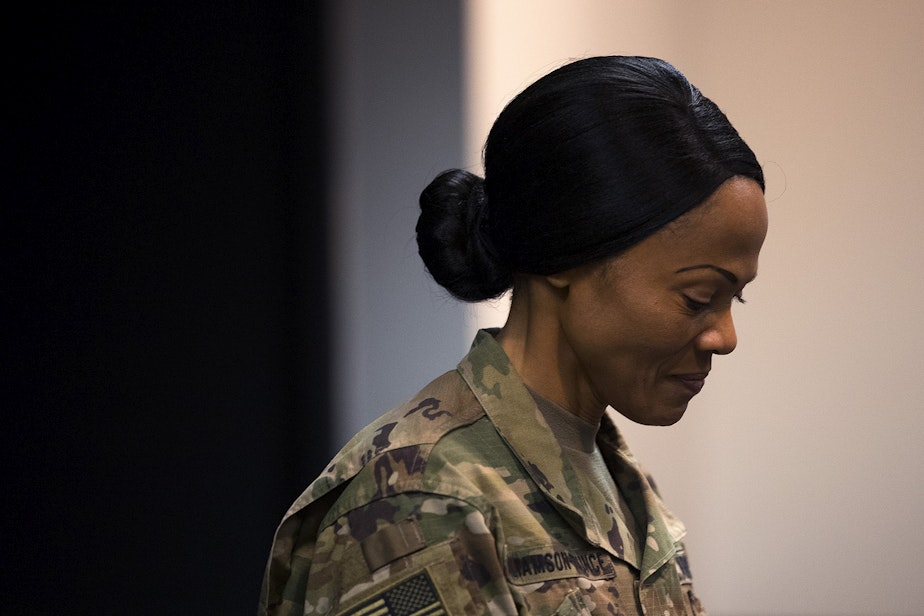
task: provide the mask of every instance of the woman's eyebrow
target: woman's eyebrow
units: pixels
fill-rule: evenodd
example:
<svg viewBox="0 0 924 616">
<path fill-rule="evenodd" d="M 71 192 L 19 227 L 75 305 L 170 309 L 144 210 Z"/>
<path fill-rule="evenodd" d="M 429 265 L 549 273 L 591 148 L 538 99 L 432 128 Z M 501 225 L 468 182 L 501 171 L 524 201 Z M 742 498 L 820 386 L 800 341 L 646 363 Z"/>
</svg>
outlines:
<svg viewBox="0 0 924 616">
<path fill-rule="evenodd" d="M 693 266 L 685 267 L 678 270 L 674 273 L 680 273 L 692 270 L 701 269 L 710 269 L 717 272 L 734 284 L 738 284 L 739 281 L 737 276 L 731 272 L 723 268 L 709 264 L 702 264 Z"/>
</svg>

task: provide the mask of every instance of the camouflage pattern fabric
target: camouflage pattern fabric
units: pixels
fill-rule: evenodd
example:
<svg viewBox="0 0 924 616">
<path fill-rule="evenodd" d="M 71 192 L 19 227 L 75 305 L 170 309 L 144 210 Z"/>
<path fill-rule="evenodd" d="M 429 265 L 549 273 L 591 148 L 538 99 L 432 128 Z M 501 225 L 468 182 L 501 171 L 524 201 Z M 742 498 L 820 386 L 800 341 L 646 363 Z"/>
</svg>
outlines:
<svg viewBox="0 0 924 616">
<path fill-rule="evenodd" d="M 682 541 L 683 524 L 667 510 L 621 438 L 609 414 L 603 418 L 597 441 L 619 490 L 638 521 L 648 521 L 645 529 L 628 529 L 609 505 L 593 507 L 575 487 L 580 484 L 538 408 L 490 331 L 481 331 L 457 369 L 436 379 L 409 402 L 386 413 L 354 437 L 289 509 L 276 533 L 261 592 L 259 615 L 431 616 L 473 614 L 597 615 L 704 615 L 693 589 Z"/>
</svg>

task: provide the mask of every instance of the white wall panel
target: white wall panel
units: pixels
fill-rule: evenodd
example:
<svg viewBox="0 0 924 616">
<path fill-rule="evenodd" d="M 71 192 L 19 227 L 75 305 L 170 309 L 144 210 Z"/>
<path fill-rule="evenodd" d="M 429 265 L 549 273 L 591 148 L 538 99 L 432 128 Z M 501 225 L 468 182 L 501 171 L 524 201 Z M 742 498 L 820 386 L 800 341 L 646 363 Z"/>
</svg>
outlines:
<svg viewBox="0 0 924 616">
<path fill-rule="evenodd" d="M 916 2 L 750 2 L 477 0 L 467 3 L 468 165 L 478 169 L 479 151 L 492 121 L 507 100 L 537 77 L 573 57 L 618 53 L 662 56 L 676 65 L 726 112 L 766 167 L 771 225 L 757 280 L 746 293 L 748 304 L 736 310 L 740 346 L 732 356 L 717 358 L 709 383 L 678 425 L 666 429 L 624 425 L 631 446 L 655 475 L 668 503 L 687 522 L 698 591 L 713 615 L 924 614 L 924 539 L 917 531 L 924 509 L 924 380 L 921 376 L 924 341 L 924 277 L 919 271 L 924 261 L 924 69 L 924 4 Z M 481 308 L 471 326 L 502 323 L 506 307 L 502 303 Z"/>
</svg>

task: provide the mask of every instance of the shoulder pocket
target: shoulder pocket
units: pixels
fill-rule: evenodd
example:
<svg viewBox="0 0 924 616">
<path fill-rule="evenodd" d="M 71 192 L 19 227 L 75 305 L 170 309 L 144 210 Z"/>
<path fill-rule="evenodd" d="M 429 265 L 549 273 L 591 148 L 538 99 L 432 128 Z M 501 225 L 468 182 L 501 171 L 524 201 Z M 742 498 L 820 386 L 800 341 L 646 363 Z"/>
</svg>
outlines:
<svg viewBox="0 0 924 616">
<path fill-rule="evenodd" d="M 428 570 L 426 569 L 389 582 L 369 598 L 341 612 L 342 616 L 407 616 L 413 614 L 435 616 L 454 613 L 444 602 L 438 591 Z"/>
<path fill-rule="evenodd" d="M 370 581 L 358 584 L 344 593 L 340 601 L 340 608 L 335 613 L 339 616 L 458 616 L 484 612 L 483 602 L 478 595 L 472 593 L 469 583 L 462 574 L 454 557 L 450 541 L 424 548 L 381 567 L 374 572 Z"/>
</svg>

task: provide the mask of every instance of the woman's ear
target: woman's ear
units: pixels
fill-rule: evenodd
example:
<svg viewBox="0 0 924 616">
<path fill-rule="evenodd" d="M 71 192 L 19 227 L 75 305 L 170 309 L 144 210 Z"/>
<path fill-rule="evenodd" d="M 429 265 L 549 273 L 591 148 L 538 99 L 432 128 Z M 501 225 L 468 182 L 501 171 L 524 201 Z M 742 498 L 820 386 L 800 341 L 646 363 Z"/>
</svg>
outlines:
<svg viewBox="0 0 924 616">
<path fill-rule="evenodd" d="M 542 277 L 551 287 L 560 291 L 568 292 L 569 288 L 577 283 L 582 279 L 593 276 L 607 276 L 615 263 L 615 258 L 609 260 L 586 263 L 565 271 L 548 275 Z"/>
<path fill-rule="evenodd" d="M 544 276 L 543 277 L 552 287 L 561 290 L 566 290 L 581 278 L 592 274 L 599 264 L 595 262 L 593 263 L 583 264 L 564 271 Z"/>
<path fill-rule="evenodd" d="M 567 271 L 544 276 L 545 280 L 553 287 L 557 289 L 566 289 L 571 283 L 573 270 L 569 270 Z"/>
</svg>

